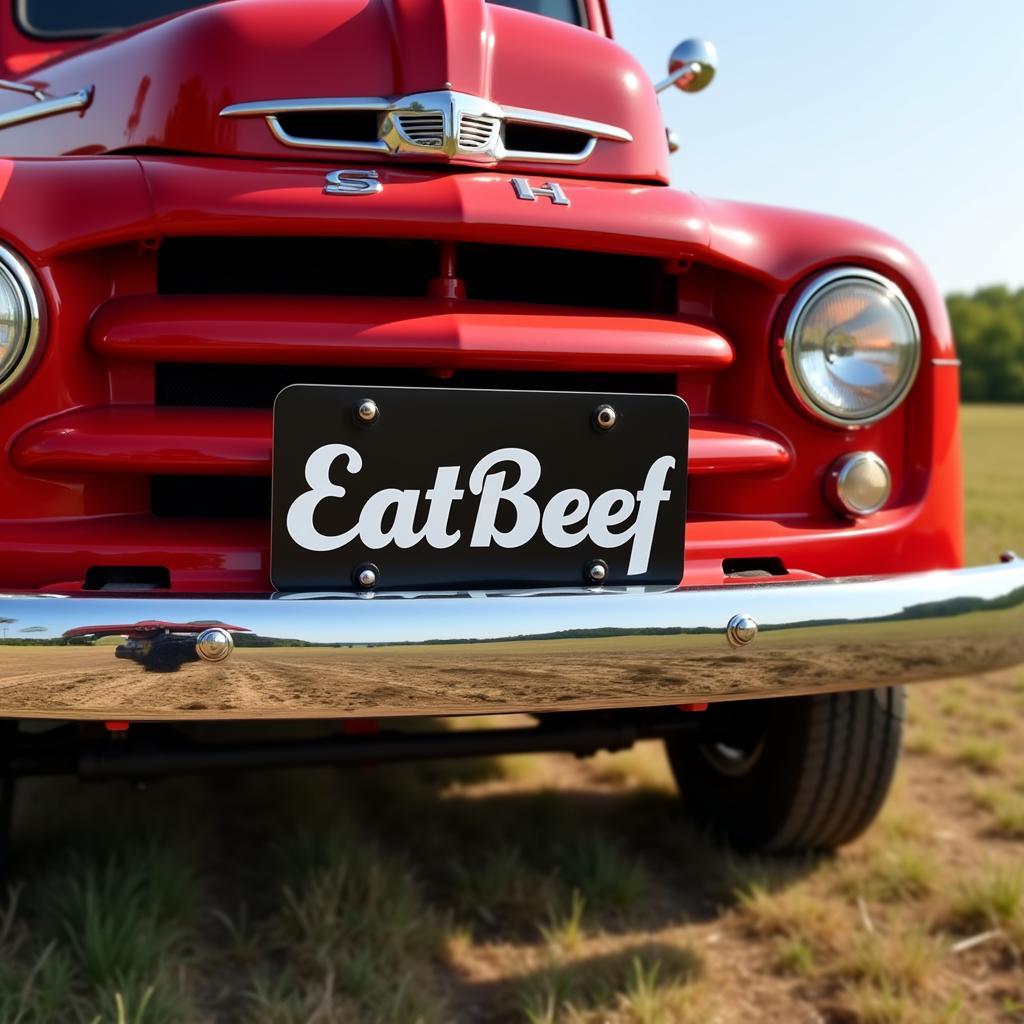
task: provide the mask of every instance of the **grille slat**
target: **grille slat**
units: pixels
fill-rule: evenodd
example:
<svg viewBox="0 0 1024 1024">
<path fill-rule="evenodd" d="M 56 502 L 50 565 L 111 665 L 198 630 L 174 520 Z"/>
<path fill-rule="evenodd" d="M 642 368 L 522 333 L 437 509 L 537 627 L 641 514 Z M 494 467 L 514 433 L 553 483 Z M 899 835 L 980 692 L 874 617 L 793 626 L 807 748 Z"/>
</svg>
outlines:
<svg viewBox="0 0 1024 1024">
<path fill-rule="evenodd" d="M 412 143 L 423 146 L 439 148 L 443 146 L 444 136 L 444 118 L 440 112 L 431 112 L 427 113 L 405 113 L 396 115 L 395 119 L 402 134 Z"/>
<path fill-rule="evenodd" d="M 459 145 L 463 148 L 469 150 L 483 150 L 492 144 L 497 134 L 499 125 L 496 119 L 489 117 L 466 114 L 462 116 L 459 128 Z"/>
</svg>

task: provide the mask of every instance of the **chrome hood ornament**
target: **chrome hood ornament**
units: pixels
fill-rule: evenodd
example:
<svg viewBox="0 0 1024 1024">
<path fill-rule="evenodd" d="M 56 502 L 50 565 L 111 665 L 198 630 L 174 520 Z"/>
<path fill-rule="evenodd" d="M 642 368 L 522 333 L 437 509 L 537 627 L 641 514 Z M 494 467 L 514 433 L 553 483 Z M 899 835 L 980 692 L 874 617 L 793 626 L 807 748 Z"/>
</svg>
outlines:
<svg viewBox="0 0 1024 1024">
<path fill-rule="evenodd" d="M 397 98 L 313 98 L 268 100 L 229 105 L 220 111 L 221 118 L 263 117 L 276 139 L 286 146 L 422 159 L 432 156 L 490 165 L 504 161 L 529 162 L 581 163 L 590 157 L 599 139 L 631 143 L 632 134 L 620 128 L 599 122 L 552 113 L 500 105 L 482 98 L 445 89 Z"/>
</svg>

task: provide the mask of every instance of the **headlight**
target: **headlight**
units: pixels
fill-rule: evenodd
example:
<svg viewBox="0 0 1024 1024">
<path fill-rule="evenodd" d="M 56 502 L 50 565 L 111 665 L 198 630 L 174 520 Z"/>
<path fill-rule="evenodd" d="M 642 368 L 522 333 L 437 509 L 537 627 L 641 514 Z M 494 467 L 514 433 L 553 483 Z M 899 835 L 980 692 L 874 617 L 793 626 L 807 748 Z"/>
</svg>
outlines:
<svg viewBox="0 0 1024 1024">
<path fill-rule="evenodd" d="M 21 259 L 8 249 L 0 245 L 0 397 L 13 387 L 24 371 L 28 369 L 38 344 L 40 332 L 41 298 L 33 275 Z"/>
<path fill-rule="evenodd" d="M 870 271 L 851 267 L 834 269 L 816 277 L 801 294 L 789 318 L 785 334 L 783 354 L 787 375 L 799 401 L 812 413 L 832 423 L 851 426 L 872 422 L 890 413 L 906 395 L 915 377 L 920 359 L 920 333 L 914 313 L 902 292 L 890 280 Z"/>
</svg>

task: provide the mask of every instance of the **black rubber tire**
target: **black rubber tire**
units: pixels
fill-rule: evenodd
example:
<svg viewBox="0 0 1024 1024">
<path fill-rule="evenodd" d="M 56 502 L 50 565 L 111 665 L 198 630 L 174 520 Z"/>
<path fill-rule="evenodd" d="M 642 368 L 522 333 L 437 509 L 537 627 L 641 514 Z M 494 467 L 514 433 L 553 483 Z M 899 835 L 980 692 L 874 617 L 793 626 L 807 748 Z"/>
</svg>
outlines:
<svg viewBox="0 0 1024 1024">
<path fill-rule="evenodd" d="M 666 740 L 671 766 L 685 804 L 696 820 L 741 850 L 764 852 L 824 851 L 836 848 L 858 837 L 876 817 L 888 792 L 898 758 L 906 699 L 902 686 L 813 696 L 713 704 L 703 713 L 697 737 L 684 735 Z"/>
</svg>

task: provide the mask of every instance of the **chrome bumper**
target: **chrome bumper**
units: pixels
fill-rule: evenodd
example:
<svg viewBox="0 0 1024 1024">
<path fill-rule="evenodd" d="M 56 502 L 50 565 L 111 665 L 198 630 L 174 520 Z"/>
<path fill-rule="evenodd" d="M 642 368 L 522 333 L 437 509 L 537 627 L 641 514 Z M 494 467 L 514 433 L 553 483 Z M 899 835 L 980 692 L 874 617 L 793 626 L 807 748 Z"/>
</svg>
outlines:
<svg viewBox="0 0 1024 1024">
<path fill-rule="evenodd" d="M 1024 561 L 1011 557 L 1002 564 L 958 571 L 806 582 L 731 583 L 711 588 L 558 590 L 536 592 L 225 597 L 0 596 L 0 716 L 75 719 L 208 719 L 427 715 L 652 706 L 809 693 L 935 679 L 1024 663 Z M 196 636 L 215 623 L 229 626 L 235 649 L 218 663 L 205 662 L 196 654 Z M 210 658 L 226 652 L 214 633 L 202 649 Z M 82 645 L 81 634 L 112 634 Z"/>
</svg>

